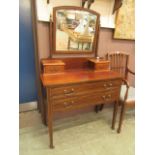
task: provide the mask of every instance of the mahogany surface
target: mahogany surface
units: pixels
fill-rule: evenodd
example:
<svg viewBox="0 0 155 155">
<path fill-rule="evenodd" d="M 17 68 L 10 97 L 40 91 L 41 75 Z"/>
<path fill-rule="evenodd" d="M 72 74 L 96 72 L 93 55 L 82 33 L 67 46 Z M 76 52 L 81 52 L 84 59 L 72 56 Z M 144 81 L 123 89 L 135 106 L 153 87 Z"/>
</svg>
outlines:
<svg viewBox="0 0 155 155">
<path fill-rule="evenodd" d="M 72 70 L 79 69 L 77 70 L 81 69 L 81 70 L 85 69 L 89 69 L 90 68 L 89 65 L 88 58 L 76 57 L 78 58 L 74 57 L 67 58 L 63 57 L 65 58 L 52 58 L 52 60 L 60 61 L 60 60 L 64 62 L 65 64 L 65 70 Z M 51 59 L 50 59 L 42 59 L 42 61 L 48 61 L 46 60 L 51 61 Z"/>
<path fill-rule="evenodd" d="M 60 60 L 46 59 L 48 60 L 42 60 L 43 70 L 44 73 L 52 73 L 59 72 L 63 72 L 65 68 L 65 63 Z"/>
<path fill-rule="evenodd" d="M 95 71 L 91 69 L 84 69 L 80 68 L 82 69 L 77 69 L 65 70 L 64 72 L 47 74 L 48 73 L 45 73 L 41 74 L 41 78 L 43 85 L 45 89 L 45 97 L 47 101 L 44 106 L 46 117 L 47 125 L 48 123 L 50 142 L 50 147 L 53 148 L 53 132 L 52 128 L 53 120 L 53 116 L 54 112 L 63 112 L 71 110 L 74 110 L 82 108 L 93 105 L 99 105 L 102 103 L 108 103 L 115 102 L 114 107 L 112 123 L 112 127 L 114 130 L 116 117 L 117 112 L 118 102 L 120 92 L 121 80 L 122 82 L 121 77 L 119 73 L 112 71 Z"/>
<path fill-rule="evenodd" d="M 94 70 L 82 70 L 76 71 L 78 70 L 71 70 L 73 71 L 68 71 L 60 73 L 50 74 L 43 74 L 41 75 L 41 79 L 42 81 L 44 86 L 52 86 L 65 84 L 78 83 L 94 81 L 104 80 L 117 79 L 121 78 L 120 74 L 116 72 L 112 71 L 102 71 L 94 72 Z"/>
<path fill-rule="evenodd" d="M 102 70 L 104 70 L 109 71 L 110 69 L 110 61 L 102 59 L 100 59 L 94 58 L 92 59 L 93 58 L 89 59 L 90 64 L 93 68 L 94 69 L 97 71 Z"/>
</svg>

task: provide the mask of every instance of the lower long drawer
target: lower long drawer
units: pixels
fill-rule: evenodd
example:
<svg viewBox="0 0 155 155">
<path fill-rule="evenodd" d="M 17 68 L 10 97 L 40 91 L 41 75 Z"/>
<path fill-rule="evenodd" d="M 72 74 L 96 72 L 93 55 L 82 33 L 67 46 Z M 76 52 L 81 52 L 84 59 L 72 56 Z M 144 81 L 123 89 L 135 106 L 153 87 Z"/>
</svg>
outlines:
<svg viewBox="0 0 155 155">
<path fill-rule="evenodd" d="M 54 100 L 51 102 L 52 106 L 52 110 L 55 111 L 62 111 L 75 109 L 90 105 L 94 105 L 103 103 L 107 103 L 117 100 L 119 97 L 119 91 L 115 91 L 113 92 L 107 92 L 103 94 L 104 93 L 100 93 L 92 95 L 87 95 L 73 98 L 64 100 L 60 100 L 56 101 Z"/>
</svg>

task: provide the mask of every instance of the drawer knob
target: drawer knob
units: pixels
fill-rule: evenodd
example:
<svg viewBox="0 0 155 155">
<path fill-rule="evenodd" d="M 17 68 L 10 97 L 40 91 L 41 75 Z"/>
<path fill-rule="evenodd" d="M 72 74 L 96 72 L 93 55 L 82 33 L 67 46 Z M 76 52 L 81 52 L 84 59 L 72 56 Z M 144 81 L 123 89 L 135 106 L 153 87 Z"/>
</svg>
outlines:
<svg viewBox="0 0 155 155">
<path fill-rule="evenodd" d="M 74 101 L 70 101 L 72 102 L 64 102 L 64 105 L 67 107 L 72 106 L 73 103 L 74 105 Z"/>
<path fill-rule="evenodd" d="M 72 93 L 65 93 L 65 96 L 72 96 Z"/>
<path fill-rule="evenodd" d="M 64 90 L 64 93 L 67 93 L 67 90 Z"/>
<path fill-rule="evenodd" d="M 105 85 L 104 83 L 104 87 L 107 87 L 106 83 Z"/>
<path fill-rule="evenodd" d="M 111 94 L 110 95 L 109 93 L 108 98 L 111 98 Z"/>
<path fill-rule="evenodd" d="M 103 100 L 105 100 L 107 98 L 104 96 L 102 96 Z"/>
<path fill-rule="evenodd" d="M 109 86 L 112 86 L 114 84 L 110 83 Z"/>
<path fill-rule="evenodd" d="M 66 106 L 70 105 L 66 102 L 64 102 L 64 105 Z"/>
<path fill-rule="evenodd" d="M 71 90 L 64 90 L 64 92 L 65 94 L 69 94 L 74 92 L 74 91 L 73 87 Z"/>
</svg>

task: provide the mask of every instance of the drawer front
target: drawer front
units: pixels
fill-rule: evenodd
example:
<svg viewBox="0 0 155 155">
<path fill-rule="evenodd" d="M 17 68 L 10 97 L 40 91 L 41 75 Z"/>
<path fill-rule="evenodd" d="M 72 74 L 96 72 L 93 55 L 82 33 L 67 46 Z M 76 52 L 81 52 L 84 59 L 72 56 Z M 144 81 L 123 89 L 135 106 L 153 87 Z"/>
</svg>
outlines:
<svg viewBox="0 0 155 155">
<path fill-rule="evenodd" d="M 65 86 L 60 86 L 55 88 L 51 88 L 50 91 L 50 96 L 52 99 L 59 98 L 75 97 L 75 96 L 84 94 L 88 94 L 92 93 L 91 94 L 104 91 L 112 90 L 120 87 L 121 83 L 121 80 L 113 80 L 109 81 L 103 81 L 87 83 L 78 84 L 74 84 Z"/>
<path fill-rule="evenodd" d="M 111 91 L 103 93 L 97 93 L 93 95 L 90 95 L 90 94 L 78 97 L 69 98 L 65 99 L 53 100 L 52 103 L 53 111 L 61 111 L 75 109 L 91 105 L 94 105 L 103 103 L 107 103 L 117 100 L 119 97 L 119 90 L 115 91 Z"/>
<path fill-rule="evenodd" d="M 51 73 L 60 72 L 64 71 L 64 66 L 62 65 L 63 66 L 59 65 L 58 65 L 56 66 L 45 66 L 44 69 L 44 73 Z"/>
<path fill-rule="evenodd" d="M 109 66 L 110 66 L 109 62 L 105 62 L 107 63 L 97 64 L 95 64 L 95 70 L 109 70 Z"/>
</svg>

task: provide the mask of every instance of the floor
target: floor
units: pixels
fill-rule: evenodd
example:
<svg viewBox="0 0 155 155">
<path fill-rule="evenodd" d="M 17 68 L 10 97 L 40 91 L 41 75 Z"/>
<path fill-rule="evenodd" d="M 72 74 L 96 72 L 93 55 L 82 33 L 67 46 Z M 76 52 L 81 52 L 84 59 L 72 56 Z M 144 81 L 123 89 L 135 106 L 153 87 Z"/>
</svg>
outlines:
<svg viewBox="0 0 155 155">
<path fill-rule="evenodd" d="M 22 126 L 20 130 L 20 155 L 134 155 L 134 146 L 135 148 L 134 139 L 135 135 L 134 128 L 135 127 L 134 120 L 134 111 L 131 110 L 127 112 L 123 127 L 121 134 L 117 134 L 115 130 L 111 130 L 110 125 L 111 127 L 111 120 L 112 112 L 111 108 L 105 108 L 102 112 L 98 113 L 91 112 L 84 114 L 79 114 L 73 117 L 63 118 L 65 119 L 60 119 L 54 122 L 54 144 L 55 148 L 50 150 L 49 145 L 48 131 L 47 127 L 41 124 L 40 117 L 37 111 L 34 111 L 27 113 L 27 116 L 34 115 L 39 118 L 34 125 L 27 127 Z M 34 120 L 29 119 L 29 122 L 32 122 Z"/>
</svg>

